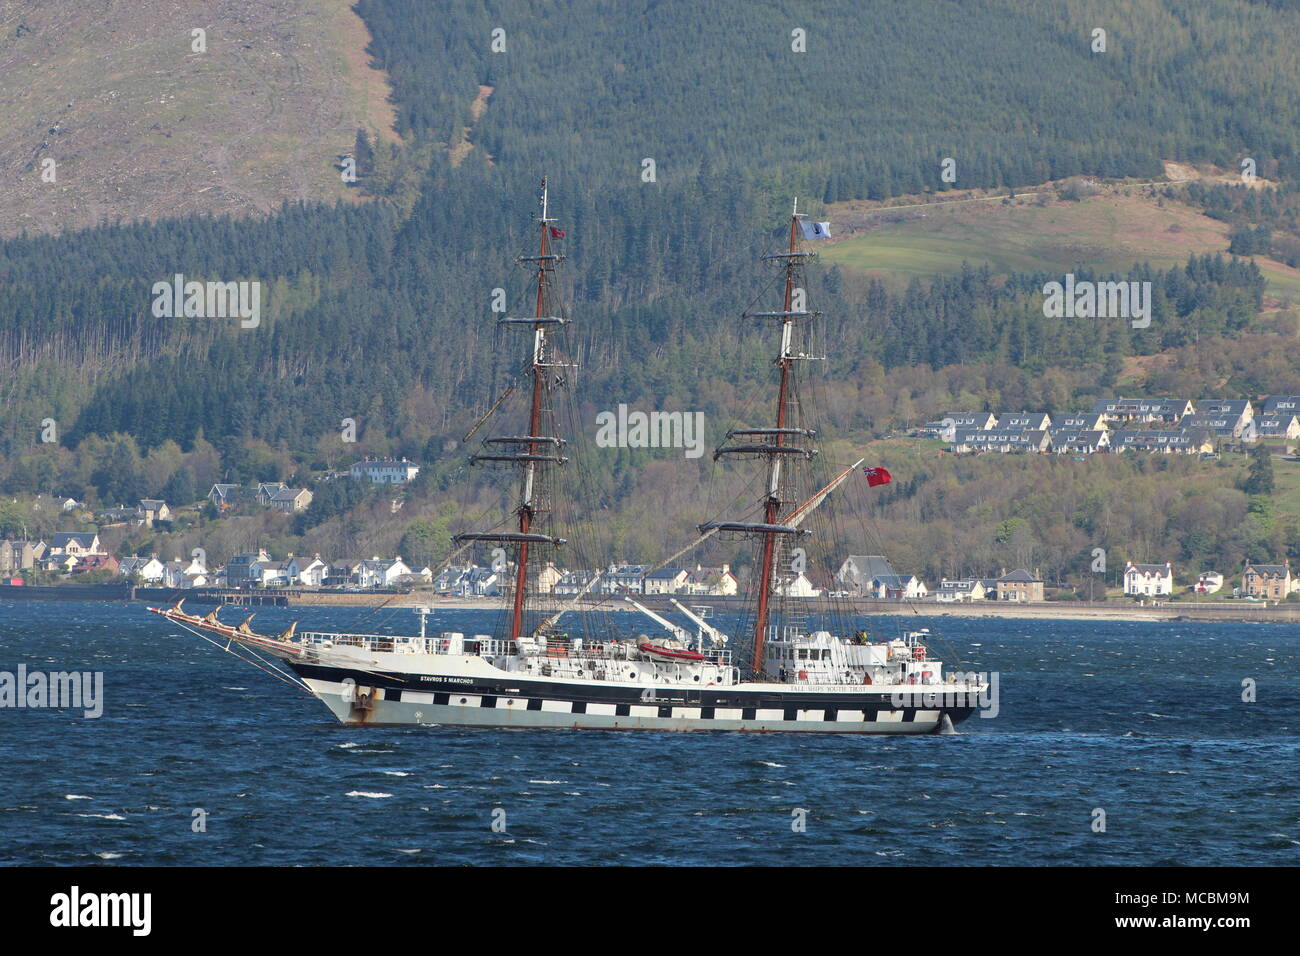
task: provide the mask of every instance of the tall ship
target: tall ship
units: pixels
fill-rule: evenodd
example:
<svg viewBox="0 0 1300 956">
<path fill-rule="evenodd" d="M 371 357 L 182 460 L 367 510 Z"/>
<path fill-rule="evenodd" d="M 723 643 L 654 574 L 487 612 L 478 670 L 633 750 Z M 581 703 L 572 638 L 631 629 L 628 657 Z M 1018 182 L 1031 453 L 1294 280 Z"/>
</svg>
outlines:
<svg viewBox="0 0 1300 956">
<path fill-rule="evenodd" d="M 700 523 L 698 537 L 643 576 L 710 542 L 739 539 L 755 549 L 752 579 L 735 639 L 709 621 L 708 609 L 667 598 L 673 609 L 652 610 L 645 594 L 619 594 L 608 571 L 592 572 L 576 593 L 558 596 L 539 581 L 570 543 L 562 534 L 571 438 L 562 434 L 561 392 L 571 388 L 574 367 L 560 343 L 570 320 L 555 286 L 563 258 L 555 243 L 565 235 L 550 214 L 548 189 L 542 182 L 537 253 L 517 259 L 531 274 L 532 315 L 499 318 L 502 329 L 520 331 L 530 346 L 516 379 L 471 432 L 472 436 L 516 391 L 525 402 L 511 432 L 482 439 L 471 463 L 515 471 L 507 517 L 493 529 L 460 532 L 445 566 L 466 553 L 488 555 L 508 585 L 495 633 L 430 632 L 428 607 L 419 607 L 419 634 L 378 634 L 299 631 L 296 622 L 280 634 L 260 634 L 247 619 L 237 625 L 185 611 L 182 604 L 150 610 L 318 697 L 343 724 L 568 729 L 926 734 L 949 729 L 980 707 L 988 687 L 980 677 L 947 674 L 924 629 L 881 640 L 852 625 L 852 609 L 812 616 L 797 589 L 817 532 L 834 533 L 823 505 L 851 479 L 861 480 L 863 461 L 822 471 L 800 368 L 821 358 L 813 346 L 815 312 L 808 307 L 803 242 L 826 235 L 823 227 L 792 210 L 782 251 L 762 257 L 775 268 L 780 308 L 743 312 L 774 344 L 775 414 L 767 423 L 731 428 L 714 454 L 715 461 L 738 461 L 753 472 L 748 500 L 742 495 L 736 513 Z M 582 606 L 599 594 L 631 613 L 598 612 Z M 867 487 L 890 480 L 887 470 L 868 468 Z M 627 621 L 645 622 L 645 632 L 621 634 Z"/>
</svg>

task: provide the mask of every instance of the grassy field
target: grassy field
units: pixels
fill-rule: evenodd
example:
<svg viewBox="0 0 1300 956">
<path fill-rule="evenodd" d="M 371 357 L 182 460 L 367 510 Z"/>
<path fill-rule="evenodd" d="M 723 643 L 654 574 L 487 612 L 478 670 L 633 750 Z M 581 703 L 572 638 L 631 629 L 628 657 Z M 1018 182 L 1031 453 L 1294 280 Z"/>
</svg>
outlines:
<svg viewBox="0 0 1300 956">
<path fill-rule="evenodd" d="M 205 0 L 172 0 L 164 11 L 138 0 L 50 0 L 41 4 L 0 4 L 0 173 L 7 184 L 0 206 L 0 234 L 59 231 L 109 221 L 203 213 L 257 214 L 273 210 L 284 200 L 333 200 L 348 194 L 334 165 L 338 155 L 351 150 L 358 127 L 392 139 L 394 118 L 386 77 L 369 66 L 368 31 L 347 0 L 283 0 L 274 4 L 213 5 Z M 192 29 L 206 30 L 206 53 L 192 50 Z M 54 183 L 41 179 L 44 159 L 57 163 Z"/>
<path fill-rule="evenodd" d="M 829 209 L 833 232 L 844 237 L 821 248 L 822 260 L 850 270 L 907 279 L 959 272 L 964 261 L 976 266 L 986 263 L 997 272 L 1042 270 L 1060 274 L 1080 265 L 1108 271 L 1123 271 L 1139 261 L 1165 268 L 1185 262 L 1190 255 L 1227 250 L 1229 226 L 1178 202 L 1115 192 L 1076 202 L 1052 201 L 1040 206 L 1028 196 L 1006 204 L 999 200 L 944 205 L 939 203 L 889 213 L 845 203 Z M 1256 260 L 1268 279 L 1269 295 L 1300 303 L 1300 271 L 1263 257 Z"/>
</svg>

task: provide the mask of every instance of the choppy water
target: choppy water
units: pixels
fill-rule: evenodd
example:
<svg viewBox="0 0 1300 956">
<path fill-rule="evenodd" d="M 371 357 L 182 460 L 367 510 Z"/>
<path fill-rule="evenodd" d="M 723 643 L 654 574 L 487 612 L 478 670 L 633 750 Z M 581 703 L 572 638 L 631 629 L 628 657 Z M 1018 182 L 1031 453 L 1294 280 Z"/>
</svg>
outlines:
<svg viewBox="0 0 1300 956">
<path fill-rule="evenodd" d="M 970 719 L 956 736 L 920 738 L 343 728 L 320 703 L 131 605 L 0 603 L 0 670 L 103 670 L 106 706 L 98 720 L 67 712 L 0 709 L 0 863 L 73 864 L 788 864 L 1300 864 L 1300 721 L 1300 629 L 1293 626 L 943 620 L 942 635 L 964 668 L 1000 672 L 1000 715 Z M 347 629 L 364 613 L 353 610 L 296 609 L 310 627 Z M 465 632 L 489 629 L 488 612 L 444 613 L 436 624 Z M 288 624 L 289 610 L 264 609 L 257 620 L 264 629 Z M 1258 702 L 1241 701 L 1244 678 L 1257 680 Z M 206 832 L 192 832 L 194 808 L 206 810 Z M 1095 807 L 1106 812 L 1106 833 L 1092 832 Z M 401 614 L 392 627 L 413 631 L 414 616 Z"/>
</svg>

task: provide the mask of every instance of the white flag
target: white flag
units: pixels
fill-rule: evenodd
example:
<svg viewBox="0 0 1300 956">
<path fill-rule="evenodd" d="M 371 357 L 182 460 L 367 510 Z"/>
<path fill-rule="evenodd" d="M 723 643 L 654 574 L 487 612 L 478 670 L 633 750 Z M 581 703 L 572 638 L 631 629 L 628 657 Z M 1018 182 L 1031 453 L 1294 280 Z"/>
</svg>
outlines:
<svg viewBox="0 0 1300 956">
<path fill-rule="evenodd" d="M 829 227 L 829 222 L 819 222 L 808 220 L 799 220 L 799 224 L 803 239 L 821 239 L 830 238 Z"/>
</svg>

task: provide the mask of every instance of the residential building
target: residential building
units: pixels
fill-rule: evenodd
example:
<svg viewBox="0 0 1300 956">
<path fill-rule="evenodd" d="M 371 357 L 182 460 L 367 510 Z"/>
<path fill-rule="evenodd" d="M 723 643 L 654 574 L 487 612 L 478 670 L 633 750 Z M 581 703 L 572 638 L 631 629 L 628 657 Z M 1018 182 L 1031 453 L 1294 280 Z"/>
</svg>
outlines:
<svg viewBox="0 0 1300 956">
<path fill-rule="evenodd" d="M 33 569 L 44 556 L 47 548 L 43 542 L 26 540 L 0 540 L 0 573 Z"/>
<path fill-rule="evenodd" d="M 282 482 L 260 482 L 255 489 L 254 495 L 258 503 L 263 506 L 269 506 L 272 500 L 277 493 L 288 487 Z"/>
<path fill-rule="evenodd" d="M 678 568 L 662 568 L 643 576 L 643 593 L 647 595 L 656 594 L 674 594 L 679 593 L 684 589 L 689 577 L 689 573 L 686 569 Z"/>
<path fill-rule="evenodd" d="M 141 499 L 136 510 L 136 517 L 144 526 L 151 527 L 156 520 L 165 521 L 172 517 L 172 511 L 162 499 Z"/>
<path fill-rule="evenodd" d="M 881 577 L 895 575 L 895 571 L 886 559 L 879 555 L 849 555 L 836 573 L 835 578 L 844 590 L 868 595 L 872 590 L 872 582 Z"/>
<path fill-rule="evenodd" d="M 328 563 L 323 561 L 318 553 L 310 559 L 289 555 L 289 579 L 291 584 L 315 588 L 322 587 L 330 569 Z"/>
<path fill-rule="evenodd" d="M 1280 565 L 1247 563 L 1243 572 L 1241 592 L 1245 596 L 1273 600 L 1284 600 L 1291 593 L 1300 587 L 1300 581 L 1292 577 L 1289 566 L 1289 559 Z"/>
<path fill-rule="evenodd" d="M 110 555 L 99 553 L 91 553 L 78 556 L 70 569 L 71 573 L 76 574 L 92 571 L 108 571 L 116 574 L 119 568 L 119 563 L 117 559 Z"/>
<path fill-rule="evenodd" d="M 1023 411 L 1015 413 L 1000 413 L 997 417 L 997 430 L 1042 431 L 1050 429 L 1052 425 L 1052 418 L 1046 413 L 1027 412 Z"/>
<path fill-rule="evenodd" d="M 692 595 L 702 595 L 725 596 L 735 595 L 739 589 L 738 580 L 727 564 L 719 568 L 704 568 L 698 565 L 696 569 L 690 573 L 685 589 L 686 593 Z"/>
<path fill-rule="evenodd" d="M 97 515 L 96 519 L 100 527 L 117 525 L 140 520 L 137 508 L 118 507 L 104 510 Z"/>
<path fill-rule="evenodd" d="M 378 484 L 404 484 L 414 479 L 419 474 L 419 466 L 407 459 L 385 459 L 368 457 L 353 464 L 349 470 L 350 476 L 356 480 L 363 480 Z"/>
<path fill-rule="evenodd" d="M 92 532 L 59 532 L 52 536 L 48 550 L 53 555 L 79 557 L 83 555 L 103 553 L 98 536 Z"/>
<path fill-rule="evenodd" d="M 258 551 L 238 554 L 230 558 L 226 565 L 227 586 L 232 588 L 249 586 L 261 580 L 261 573 L 254 574 L 253 565 L 271 560 L 269 554 L 260 548 Z"/>
<path fill-rule="evenodd" d="M 880 600 L 919 600 L 927 597 L 928 589 L 919 578 L 911 574 L 879 575 L 872 580 L 871 595 Z"/>
<path fill-rule="evenodd" d="M 229 483 L 220 483 L 212 485 L 207 497 L 220 511 L 225 511 L 235 506 L 242 495 L 242 489 L 239 484 Z"/>
<path fill-rule="evenodd" d="M 1248 424 L 1254 420 L 1255 416 L 1253 405 L 1249 400 L 1225 399 L 1198 400 L 1196 414 L 1190 417 L 1210 416 L 1215 419 L 1226 419 L 1229 424 L 1228 429 L 1232 437 L 1239 438 L 1247 428 Z M 1185 422 L 1185 426 L 1192 427 Z"/>
<path fill-rule="evenodd" d="M 1180 430 L 1192 434 L 1197 434 L 1212 438 L 1233 440 L 1242 438 L 1244 426 L 1232 416 L 1200 412 L 1182 419 Z"/>
<path fill-rule="evenodd" d="M 996 581 L 997 600 L 1025 603 L 1044 601 L 1044 592 L 1043 581 L 1035 574 L 1031 575 L 1027 570 L 1022 568 L 999 577 Z"/>
<path fill-rule="evenodd" d="M 1278 440 L 1293 442 L 1300 439 L 1300 416 L 1293 413 L 1265 413 L 1257 417 L 1254 422 L 1254 431 L 1256 439 L 1267 440 Z"/>
<path fill-rule="evenodd" d="M 1265 400 L 1260 411 L 1265 416 L 1288 415 L 1295 415 L 1300 416 L 1300 395 L 1270 395 Z"/>
<path fill-rule="evenodd" d="M 809 598 L 818 596 L 821 592 L 809 579 L 803 572 L 792 575 L 778 575 L 774 587 L 774 592 L 779 596 L 798 598 Z"/>
<path fill-rule="evenodd" d="M 455 567 L 449 566 L 441 571 L 434 579 L 432 583 L 435 591 L 443 595 L 449 595 L 457 592 L 469 571 L 471 566 Z M 556 593 L 560 593 L 557 589 Z"/>
<path fill-rule="evenodd" d="M 1110 446 L 1110 432 L 1104 429 L 1088 430 L 1062 427 L 1051 429 L 1050 434 L 1052 452 L 1060 454 L 1093 454 L 1107 450 Z"/>
<path fill-rule="evenodd" d="M 1212 594 L 1216 593 L 1222 589 L 1224 582 L 1224 576 L 1216 572 L 1202 572 L 1193 588 L 1194 592 L 1200 594 Z"/>
<path fill-rule="evenodd" d="M 461 583 L 459 592 L 461 596 L 499 596 L 509 587 L 508 580 L 510 568 L 500 572 L 487 567 L 471 566 Z"/>
<path fill-rule="evenodd" d="M 1173 593 L 1173 577 L 1171 564 L 1138 564 L 1127 562 L 1123 577 L 1123 593 L 1128 596 L 1143 597 L 1168 596 Z"/>
<path fill-rule="evenodd" d="M 1184 417 L 1196 413 L 1195 405 L 1189 400 L 1133 398 L 1101 399 L 1094 404 L 1092 412 L 1101 415 L 1107 421 L 1176 424 Z"/>
<path fill-rule="evenodd" d="M 198 558 L 193 558 L 187 561 L 182 559 L 166 562 L 162 582 L 163 586 L 174 588 L 184 588 L 208 585 L 210 578 L 204 565 Z"/>
<path fill-rule="evenodd" d="M 166 571 L 166 565 L 158 559 L 156 555 L 146 558 L 134 555 L 119 560 L 119 573 L 123 576 L 128 578 L 137 577 L 148 583 L 155 583 L 162 580 Z"/>
<path fill-rule="evenodd" d="M 356 582 L 359 586 L 367 588 L 384 588 L 392 586 L 400 577 L 411 574 L 411 569 L 399 556 L 393 559 L 383 559 L 375 555 L 371 560 L 362 561 L 356 573 Z"/>
<path fill-rule="evenodd" d="M 998 426 L 997 416 L 990 412 L 977 412 L 975 413 L 945 413 L 938 423 L 937 436 L 948 442 L 953 441 L 958 430 L 985 430 Z"/>
<path fill-rule="evenodd" d="M 286 487 L 282 487 L 271 494 L 268 502 L 269 506 L 276 510 L 291 514 L 305 510 L 314 498 L 311 491 L 303 489 L 294 489 Z"/>
<path fill-rule="evenodd" d="M 590 594 L 597 590 L 597 585 L 588 586 L 596 575 L 596 571 L 586 570 L 566 571 L 554 586 L 553 593 L 558 596 L 576 596 L 583 593 Z"/>
<path fill-rule="evenodd" d="M 552 594 L 556 585 L 563 576 L 563 572 L 555 566 L 553 562 L 547 560 L 541 570 L 537 572 L 536 582 L 534 586 L 537 594 Z"/>
<path fill-rule="evenodd" d="M 344 586 L 356 584 L 356 576 L 360 569 L 362 563 L 361 559 L 341 559 L 329 562 L 329 572 L 324 580 L 325 586 Z"/>
<path fill-rule="evenodd" d="M 291 562 L 287 560 L 259 560 L 251 564 L 249 569 L 251 583 L 265 587 L 282 587 L 290 584 L 290 574 Z"/>
<path fill-rule="evenodd" d="M 1063 416 L 1055 423 L 1057 428 L 1064 429 L 1088 431 L 1107 430 L 1108 426 L 1105 414 L 1094 412 L 1074 413 Z"/>
<path fill-rule="evenodd" d="M 985 599 L 986 594 L 986 588 L 980 579 L 969 579 L 949 580 L 944 578 L 935 593 L 935 600 L 941 603 L 969 603 Z"/>
<path fill-rule="evenodd" d="M 958 430 L 954 439 L 952 450 L 957 453 L 990 452 L 1006 453 L 1013 452 L 1043 453 L 1051 449 L 1051 433 L 1046 430 L 1031 430 L 1005 429 L 1000 426 L 986 431 Z"/>
<path fill-rule="evenodd" d="M 644 576 L 649 569 L 650 565 L 610 565 L 598 587 L 606 594 L 620 594 L 624 593 L 637 594 L 644 593 Z"/>
<path fill-rule="evenodd" d="M 1203 432 L 1192 432 L 1182 429 L 1165 431 L 1155 430 L 1121 430 L 1114 433 L 1110 440 L 1110 449 L 1115 452 L 1134 451 L 1144 451 L 1171 454 L 1206 454 L 1214 452 L 1214 442 Z"/>
</svg>

